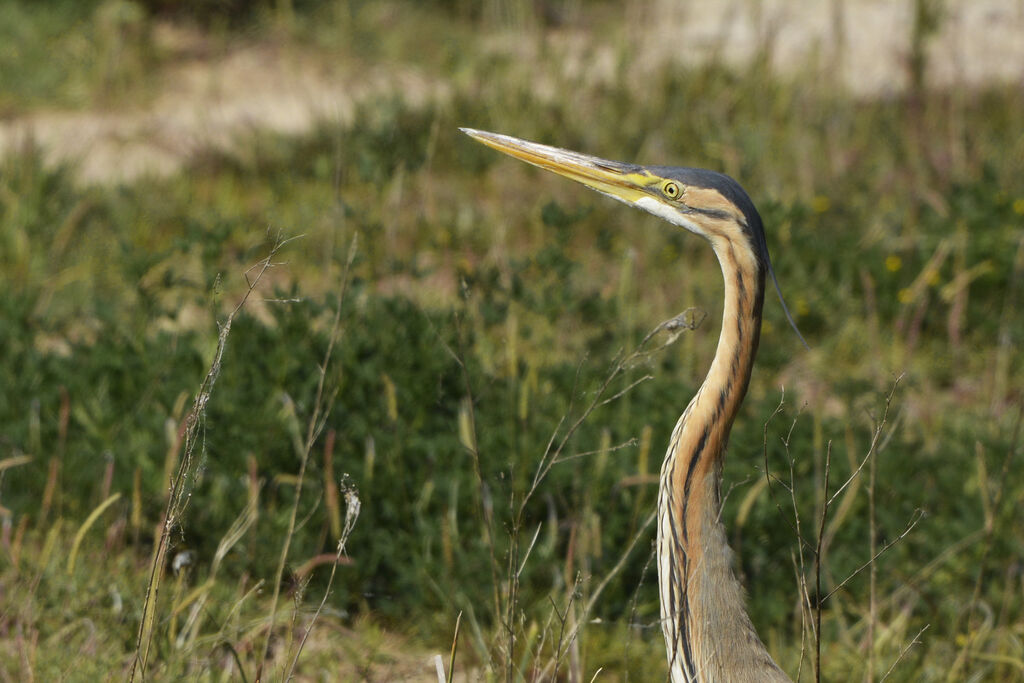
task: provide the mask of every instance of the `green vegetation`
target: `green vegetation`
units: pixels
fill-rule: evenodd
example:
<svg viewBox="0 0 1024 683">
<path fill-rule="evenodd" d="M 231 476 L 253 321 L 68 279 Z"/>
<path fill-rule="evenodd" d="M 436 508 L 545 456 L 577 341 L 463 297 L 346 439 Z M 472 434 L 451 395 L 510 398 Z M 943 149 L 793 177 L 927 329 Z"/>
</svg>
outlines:
<svg viewBox="0 0 1024 683">
<path fill-rule="evenodd" d="M 873 456 L 829 509 L 821 589 L 841 588 L 822 604 L 824 680 L 889 676 L 889 680 L 1024 680 L 1021 437 L 1024 313 L 1024 145 L 1020 88 L 915 93 L 912 97 L 854 102 L 826 85 L 780 79 L 761 69 L 663 67 L 651 74 L 622 54 L 612 82 L 589 83 L 484 49 L 464 8 L 449 9 L 431 19 L 463 43 L 430 55 L 451 77 L 451 94 L 421 106 L 384 96 L 363 103 L 353 120 L 292 137 L 258 131 L 235 153 L 209 151 L 176 176 L 116 186 L 77 184 L 72 166 L 47 166 L 32 148 L 0 160 L 0 509 L 4 522 L 0 568 L 0 669 L 10 679 L 119 679 L 131 666 L 169 482 L 181 461 L 192 400 L 215 357 L 220 323 L 247 291 L 247 270 L 288 237 L 230 329 L 218 378 L 199 424 L 182 525 L 174 530 L 155 614 L 148 674 L 160 679 L 254 679 L 270 632 L 269 671 L 281 678 L 322 595 L 330 591 L 297 667 L 300 677 L 393 678 L 431 673 L 396 654 L 406 649 L 448 655 L 461 612 L 455 670 L 490 679 L 578 667 L 584 678 L 658 680 L 664 668 L 651 549 L 657 470 L 673 423 L 701 380 L 717 341 L 721 275 L 710 249 L 696 238 L 473 144 L 456 130 L 466 124 L 620 159 L 722 168 L 742 181 L 763 213 L 778 278 L 812 350 L 803 351 L 770 294 L 759 361 L 730 445 L 724 514 L 760 633 L 785 669 L 809 679 L 811 646 L 799 607 L 793 510 L 813 543 L 829 459 L 831 495 L 872 451 Z M 325 4 L 298 12 L 296 26 L 279 40 L 308 40 L 324 51 L 376 29 L 375 16 Z M 36 85 L 0 88 L 14 112 L 46 102 L 82 105 L 67 93 L 92 91 L 92 76 L 71 73 Z M 44 44 L 28 33 L 42 18 L 15 2 L 0 27 L 21 37 L 17 63 Z M 649 330 L 692 306 L 708 317 L 664 349 L 664 331 L 632 357 Z M 392 59 L 416 60 L 417 9 L 387 27 L 411 43 L 377 47 Z M 362 502 L 343 562 L 330 574 L 346 510 L 339 481 Z M 872 557 L 871 524 L 880 549 L 920 517 L 915 527 L 876 561 L 874 602 L 869 570 L 842 582 Z M 70 4 L 57 15 L 64 46 L 89 37 Z M 286 538 L 290 543 L 277 618 L 268 629 L 275 572 Z M 116 73 L 151 67 L 142 53 L 117 60 Z M 567 434 L 564 450 L 534 489 L 534 475 Z M 569 97 L 538 96 L 531 83 L 538 76 Z M 301 462 L 308 456 L 294 529 L 291 520 Z M 893 393 L 877 448 L 870 447 Z M 310 420 L 321 436 L 306 448 Z M 590 613 L 582 610 L 610 574 Z M 172 572 L 176 556 L 193 564 Z"/>
</svg>

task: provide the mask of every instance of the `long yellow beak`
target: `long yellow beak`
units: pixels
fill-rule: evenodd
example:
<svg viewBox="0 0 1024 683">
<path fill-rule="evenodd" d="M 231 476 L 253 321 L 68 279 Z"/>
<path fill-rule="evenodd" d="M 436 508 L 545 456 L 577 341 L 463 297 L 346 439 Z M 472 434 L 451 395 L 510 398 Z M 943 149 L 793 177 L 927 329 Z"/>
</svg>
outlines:
<svg viewBox="0 0 1024 683">
<path fill-rule="evenodd" d="M 556 147 L 536 143 L 504 135 L 467 128 L 459 129 L 479 142 L 511 156 L 566 177 L 627 204 L 634 205 L 638 199 L 650 196 L 649 186 L 658 182 L 657 178 L 647 171 L 642 166 L 607 160 Z"/>
</svg>

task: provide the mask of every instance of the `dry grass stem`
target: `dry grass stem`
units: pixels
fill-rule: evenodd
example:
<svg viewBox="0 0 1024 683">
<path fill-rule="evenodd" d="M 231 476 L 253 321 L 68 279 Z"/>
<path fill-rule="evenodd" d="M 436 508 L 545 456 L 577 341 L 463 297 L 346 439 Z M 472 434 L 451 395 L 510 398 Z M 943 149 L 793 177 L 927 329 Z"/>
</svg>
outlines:
<svg viewBox="0 0 1024 683">
<path fill-rule="evenodd" d="M 196 473 L 195 453 L 202 441 L 202 426 L 207 405 L 220 372 L 223 355 L 235 316 L 240 312 L 263 277 L 274 264 L 274 259 L 281 249 L 292 240 L 277 236 L 267 257 L 246 272 L 247 289 L 235 307 L 220 326 L 216 351 L 185 420 L 182 456 L 170 483 L 165 510 L 152 560 L 134 656 L 130 667 L 129 680 L 134 681 L 137 675 L 144 678 L 148 664 L 155 623 L 158 594 L 172 533 L 181 526 L 191 493 L 191 485 Z M 256 275 L 249 279 L 254 270 Z"/>
<path fill-rule="evenodd" d="M 349 247 L 347 259 L 339 286 L 338 297 L 326 350 L 318 370 L 318 378 L 312 413 L 308 418 L 306 435 L 301 445 L 300 463 L 287 529 L 280 553 L 275 577 L 266 637 L 259 662 L 257 678 L 262 678 L 263 668 L 268 660 L 279 602 L 280 591 L 291 543 L 297 527 L 296 522 L 307 467 L 314 444 L 324 426 L 333 397 L 325 393 L 327 371 L 336 345 L 342 337 L 341 312 L 348 285 L 351 268 L 357 252 L 358 236 L 354 236 Z M 349 510 L 357 516 L 359 508 L 358 497 L 354 496 L 355 506 Z M 286 678 L 290 678 L 297 660 L 296 654 Z M 340 562 L 342 544 L 339 538 L 337 558 Z M 301 638 L 304 643 L 312 623 Z M 332 577 L 337 565 L 337 560 L 332 566 Z M 295 610 L 292 617 L 298 616 Z M 315 616 L 319 614 L 319 607 Z"/>
</svg>

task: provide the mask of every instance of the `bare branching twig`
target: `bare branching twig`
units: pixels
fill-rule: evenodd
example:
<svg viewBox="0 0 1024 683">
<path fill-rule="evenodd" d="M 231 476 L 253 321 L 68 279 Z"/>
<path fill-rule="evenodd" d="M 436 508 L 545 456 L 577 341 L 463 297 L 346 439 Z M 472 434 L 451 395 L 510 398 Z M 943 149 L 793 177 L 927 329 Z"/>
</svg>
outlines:
<svg viewBox="0 0 1024 683">
<path fill-rule="evenodd" d="M 334 395 L 327 396 L 326 388 L 327 370 L 332 359 L 334 350 L 342 336 L 341 315 L 347 289 L 351 267 L 357 252 L 358 239 L 356 235 L 351 241 L 344 271 L 339 286 L 339 294 L 326 349 L 318 371 L 318 382 L 312 412 L 308 419 L 305 438 L 302 444 L 299 472 L 296 479 L 294 497 L 290 512 L 288 527 L 281 550 L 275 575 L 269 618 L 262 654 L 259 660 L 257 679 L 263 679 L 262 673 L 268 659 L 278 608 L 281 585 L 292 539 L 295 533 L 299 506 L 308 462 L 315 443 L 326 422 Z M 347 512 L 347 522 L 350 515 L 353 526 L 359 510 L 359 501 L 352 488 L 353 499 Z M 342 553 L 342 539 L 339 538 L 337 560 L 333 565 L 335 570 Z M 298 658 L 297 652 L 286 677 L 290 677 Z M 310 624 L 299 645 L 299 652 L 312 626 Z M 347 540 L 347 533 L 342 535 Z"/>
<path fill-rule="evenodd" d="M 268 255 L 245 273 L 247 288 L 241 299 L 219 327 L 218 342 L 214 356 L 195 396 L 192 407 L 185 419 L 182 455 L 169 486 L 169 492 L 157 543 L 151 560 L 150 573 L 129 680 L 134 681 L 137 675 L 144 678 L 148 664 L 156 617 L 157 598 L 172 534 L 181 527 L 198 468 L 195 456 L 198 448 L 202 452 L 204 418 L 213 389 L 220 372 L 223 356 L 232 324 L 237 314 L 242 310 L 262 278 L 275 263 L 274 259 L 284 246 L 296 238 L 284 239 L 277 235 Z"/>
<path fill-rule="evenodd" d="M 813 668 L 815 681 L 821 681 L 822 612 L 829 599 L 867 568 L 872 569 L 871 596 L 868 630 L 870 651 L 867 664 L 869 676 L 873 676 L 874 657 L 873 628 L 875 613 L 875 568 L 878 559 L 911 532 L 923 516 L 921 509 L 915 510 L 903 531 L 896 537 L 878 549 L 875 544 L 874 513 L 874 483 L 875 461 L 888 444 L 896 428 L 886 431 L 891 405 L 902 376 L 895 380 L 885 399 L 884 408 L 873 429 L 871 442 L 865 455 L 841 485 L 831 492 L 832 442 L 827 443 L 817 523 L 813 541 L 804 538 L 796 489 L 795 460 L 789 450 L 797 420 L 792 422 L 786 435 L 781 441 L 787 456 L 788 482 L 771 473 L 768 455 L 768 426 L 783 409 L 785 396 L 765 423 L 763 435 L 763 452 L 765 475 L 770 495 L 796 536 L 797 546 L 793 559 L 800 599 L 803 631 L 809 630 L 814 654 Z M 870 482 L 868 486 L 871 545 L 869 559 L 826 592 L 821 583 L 829 541 L 834 532 L 828 523 L 831 516 L 831 508 L 838 498 L 859 477 L 865 466 L 869 465 Z M 774 485 L 778 485 L 787 491 L 792 518 L 785 516 L 783 504 L 776 500 Z M 808 584 L 805 549 L 809 550 L 815 590 L 813 600 Z M 807 650 L 802 631 L 799 670 L 802 669 Z"/>
</svg>

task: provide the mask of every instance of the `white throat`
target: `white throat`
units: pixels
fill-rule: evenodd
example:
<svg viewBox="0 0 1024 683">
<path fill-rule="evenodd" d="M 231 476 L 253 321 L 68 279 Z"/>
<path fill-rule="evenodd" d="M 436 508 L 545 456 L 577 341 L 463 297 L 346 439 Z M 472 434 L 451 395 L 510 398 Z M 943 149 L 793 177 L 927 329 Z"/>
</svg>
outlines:
<svg viewBox="0 0 1024 683">
<path fill-rule="evenodd" d="M 689 220 L 678 212 L 665 204 L 652 197 L 642 197 L 634 201 L 634 205 L 672 224 L 683 228 L 696 234 L 706 238 L 708 237 L 707 233 L 694 222 Z"/>
</svg>

